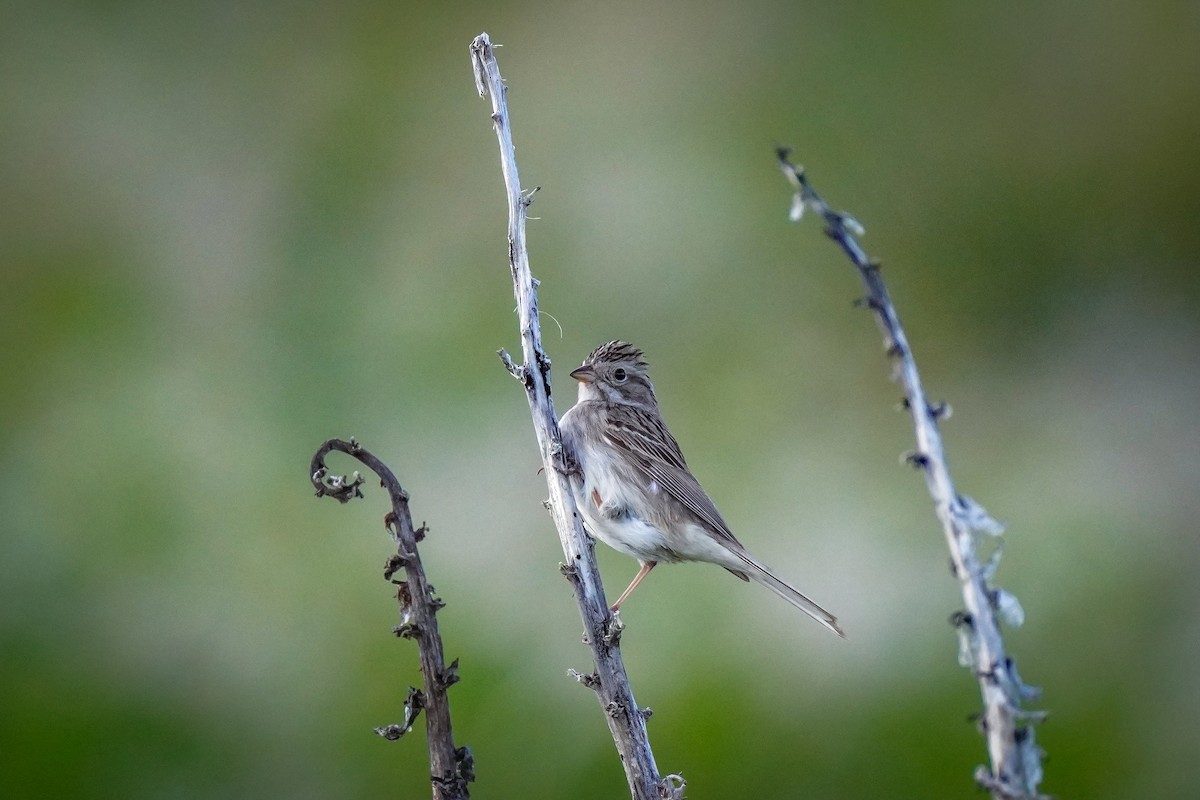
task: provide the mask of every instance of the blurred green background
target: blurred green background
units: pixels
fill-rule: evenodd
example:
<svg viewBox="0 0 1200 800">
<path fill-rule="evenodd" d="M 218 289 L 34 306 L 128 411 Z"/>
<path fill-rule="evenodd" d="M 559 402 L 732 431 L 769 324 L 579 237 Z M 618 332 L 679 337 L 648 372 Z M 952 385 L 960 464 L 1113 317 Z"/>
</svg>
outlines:
<svg viewBox="0 0 1200 800">
<path fill-rule="evenodd" d="M 422 553 L 441 596 L 443 637 L 464 678 L 451 694 L 458 741 L 475 749 L 479 798 L 618 798 L 626 785 L 593 697 L 565 676 L 590 664 L 550 521 L 525 398 L 493 353 L 519 347 L 506 257 L 504 197 L 487 102 L 475 95 L 467 44 L 484 29 L 500 44 L 524 185 L 542 185 L 528 231 L 561 414 L 574 399 L 564 373 L 600 342 L 621 336 L 645 348 L 665 412 L 692 465 L 744 543 L 840 616 L 850 637 L 842 643 L 770 595 L 705 565 L 658 570 L 626 608 L 625 654 L 663 771 L 684 774 L 692 797 L 975 797 L 970 775 L 985 747 L 967 719 L 979 702 L 946 620 L 961 602 L 921 477 L 898 463 L 913 441 L 870 317 L 851 308 L 858 279 L 815 221 L 788 225 L 789 189 L 772 162 L 775 142 L 792 144 L 818 190 L 866 224 L 868 250 L 881 259 L 932 395 L 955 405 L 945 431 L 958 485 L 1010 526 L 998 581 L 1023 601 L 1029 621 L 1006 639 L 1026 680 L 1045 688 L 1046 791 L 1065 797 L 1138 798 L 1187 795 L 1200 749 L 1198 581 L 1200 302 L 1200 15 L 1195 4 L 805 4 L 801 3 L 55 3 L 7 7 L 0 30 L 0 521 L 0 794 L 7 798 L 428 797 L 423 732 L 390 744 L 371 729 L 398 719 L 406 685 L 420 680 L 413 645 L 389 637 L 397 612 L 380 572 L 388 550 L 380 491 L 348 507 L 313 498 L 305 471 L 323 438 L 354 435 L 394 467 L 432 531 Z M 632 577 L 636 564 L 601 551 L 610 595 Z"/>
</svg>

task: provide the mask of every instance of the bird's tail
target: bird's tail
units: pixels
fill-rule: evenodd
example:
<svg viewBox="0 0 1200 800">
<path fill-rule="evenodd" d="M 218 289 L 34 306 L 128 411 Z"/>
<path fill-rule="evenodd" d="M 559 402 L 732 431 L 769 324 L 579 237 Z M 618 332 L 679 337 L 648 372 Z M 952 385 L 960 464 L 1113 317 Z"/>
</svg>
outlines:
<svg viewBox="0 0 1200 800">
<path fill-rule="evenodd" d="M 739 548 L 736 555 L 748 567 L 744 574 L 751 579 L 765 586 L 786 601 L 796 607 L 839 636 L 845 639 L 845 634 L 839 626 L 835 617 L 805 595 L 777 576 L 768 568 L 748 553 Z"/>
</svg>

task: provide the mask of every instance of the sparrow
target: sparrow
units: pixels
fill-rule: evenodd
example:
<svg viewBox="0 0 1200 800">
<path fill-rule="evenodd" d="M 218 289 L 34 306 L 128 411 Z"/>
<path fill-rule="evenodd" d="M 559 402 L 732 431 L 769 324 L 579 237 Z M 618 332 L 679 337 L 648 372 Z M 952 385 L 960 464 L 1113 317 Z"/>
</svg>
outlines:
<svg viewBox="0 0 1200 800">
<path fill-rule="evenodd" d="M 663 419 L 641 350 L 624 341 L 611 341 L 596 348 L 570 376 L 579 382 L 577 403 L 560 419 L 561 440 L 578 467 L 570 482 L 588 534 L 640 562 L 639 572 L 611 608 L 614 613 L 658 563 L 697 561 L 717 564 L 743 580 L 758 582 L 839 636 L 845 636 L 835 617 L 774 573 L 742 546 L 688 467 L 679 446 Z"/>
</svg>

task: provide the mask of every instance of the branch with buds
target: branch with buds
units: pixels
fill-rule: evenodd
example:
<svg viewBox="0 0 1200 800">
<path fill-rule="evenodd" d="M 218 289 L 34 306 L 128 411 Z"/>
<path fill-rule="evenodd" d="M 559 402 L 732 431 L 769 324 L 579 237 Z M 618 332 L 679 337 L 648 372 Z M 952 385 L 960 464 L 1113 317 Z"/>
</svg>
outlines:
<svg viewBox="0 0 1200 800">
<path fill-rule="evenodd" d="M 537 285 L 529 266 L 525 235 L 527 211 L 535 191 L 523 192 L 519 180 L 505 87 L 488 34 L 482 33 L 469 45 L 479 96 L 491 98 L 493 126 L 499 141 L 501 166 L 508 199 L 508 253 L 518 311 L 523 361 L 517 364 L 503 349 L 499 354 L 506 369 L 521 382 L 526 392 L 549 491 L 548 506 L 558 532 L 566 560 L 561 570 L 572 584 L 594 661 L 594 669 L 586 674 L 571 672 L 585 686 L 595 691 L 624 767 L 632 798 L 643 800 L 682 797 L 683 781 L 678 775 L 659 776 L 644 723 L 650 710 L 637 707 L 619 647 L 621 625 L 609 611 L 591 541 L 585 532 L 568 481 L 574 467 L 564 450 L 550 393 L 550 361 L 542 346 L 537 301 Z"/>
<path fill-rule="evenodd" d="M 425 526 L 415 530 L 408 505 L 408 497 L 389 467 L 353 440 L 332 439 L 325 442 L 312 457 L 309 474 L 317 496 L 330 496 L 343 503 L 363 496 L 360 488 L 365 480 L 356 471 L 351 478 L 330 473 L 325 463 L 326 454 L 335 450 L 351 456 L 376 473 L 391 499 L 392 509 L 384 518 L 385 525 L 396 546 L 396 553 L 387 559 L 383 577 L 397 586 L 400 622 L 392 631 L 399 637 L 416 640 L 418 646 L 425 689 L 409 687 L 404 706 L 403 722 L 376 728 L 376 733 L 393 742 L 412 729 L 421 711 L 425 713 L 434 800 L 465 800 L 469 797 L 468 784 L 475 780 L 473 756 L 469 747 L 454 746 L 447 689 L 459 680 L 457 659 L 446 667 L 435 613 L 445 605 L 428 582 L 416 547 L 428 531 Z M 393 577 L 402 569 L 406 580 L 397 580 Z"/>
<path fill-rule="evenodd" d="M 1042 797 L 1037 790 L 1042 779 L 1041 750 L 1035 742 L 1034 725 L 1045 718 L 1044 712 L 1024 711 L 1021 703 L 1038 697 L 1041 691 L 1021 681 L 1012 658 L 1006 655 L 998 617 L 1014 627 L 1023 623 L 1023 612 L 1014 594 L 990 584 L 1002 553 L 998 541 L 986 560 L 977 554 L 977 536 L 997 538 L 1004 528 L 971 498 L 958 492 L 952 482 L 938 424 L 949 415 L 949 406 L 928 402 L 911 348 L 881 276 L 879 263 L 870 259 L 857 239 L 865 233 L 861 225 L 847 214 L 833 210 L 810 186 L 802 168 L 789 162 L 790 149 L 777 149 L 778 165 L 795 190 L 789 218 L 797 222 L 809 211 L 823 219 L 826 235 L 841 247 L 858 271 L 867 294 L 860 304 L 872 310 L 893 365 L 893 379 L 904 387 L 905 406 L 912 416 L 918 448 L 905 459 L 922 471 L 950 550 L 953 570 L 960 583 L 965 608 L 951 617 L 959 638 L 959 663 L 973 672 L 978 681 L 984 706 L 979 722 L 987 742 L 991 768 L 978 766 L 974 778 L 997 800 Z"/>
</svg>

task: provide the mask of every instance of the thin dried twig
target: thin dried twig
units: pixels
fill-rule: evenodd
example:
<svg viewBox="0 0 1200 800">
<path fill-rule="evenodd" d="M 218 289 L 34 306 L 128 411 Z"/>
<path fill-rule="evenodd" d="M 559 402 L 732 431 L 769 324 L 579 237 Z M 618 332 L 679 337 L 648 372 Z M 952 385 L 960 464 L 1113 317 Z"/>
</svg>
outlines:
<svg viewBox="0 0 1200 800">
<path fill-rule="evenodd" d="M 989 559 L 981 561 L 976 548 L 976 535 L 1001 536 L 1004 528 L 971 498 L 958 492 L 952 482 L 938 423 L 949 414 L 948 405 L 930 403 L 921 382 L 914 356 L 882 278 L 879 264 L 871 260 L 856 238 L 864 233 L 861 225 L 849 215 L 833 210 L 810 186 L 802 168 L 789 162 L 790 149 L 777 149 L 778 165 L 795 189 L 790 218 L 798 222 L 807 211 L 823 218 L 826 235 L 841 247 L 857 269 L 868 294 L 861 303 L 872 310 L 894 368 L 893 378 L 905 389 L 905 403 L 913 419 L 918 449 L 906 457 L 908 462 L 922 471 L 945 535 L 966 608 L 951 617 L 959 636 L 959 661 L 976 675 L 985 707 L 979 721 L 988 746 L 991 767 L 978 766 L 974 778 L 998 800 L 1042 797 L 1037 790 L 1043 776 L 1041 764 L 1042 751 L 1035 742 L 1034 726 L 1045 714 L 1022 710 L 1022 702 L 1036 698 L 1041 691 L 1022 682 L 1011 657 L 1006 654 L 998 616 L 1011 625 L 1020 625 L 1024 616 L 1014 594 L 989 584 L 1002 551 L 996 545 Z"/>
<path fill-rule="evenodd" d="M 484 32 L 474 39 L 470 47 L 477 88 L 481 97 L 491 97 L 493 125 L 499 141 L 501 166 L 509 201 L 508 251 L 519 318 L 523 363 L 517 363 L 502 349 L 499 354 L 506 368 L 525 388 L 549 490 L 548 504 L 567 560 L 561 569 L 572 583 L 595 664 L 594 670 L 586 676 L 575 673 L 582 684 L 595 690 L 625 770 L 632 797 L 641 800 L 682 797 L 683 780 L 676 775 L 659 776 L 644 723 L 649 710 L 637 707 L 619 649 L 620 624 L 609 611 L 591 543 L 584 530 L 569 485 L 569 476 L 575 468 L 562 446 L 557 417 L 550 397 L 550 362 L 542 346 L 537 303 L 537 284 L 530 271 L 525 239 L 525 222 L 534 191 L 524 193 L 519 181 L 505 88 L 488 35 Z"/>
<path fill-rule="evenodd" d="M 469 797 L 468 784 L 475 779 L 473 757 L 469 747 L 455 748 L 447 689 L 459 680 L 457 659 L 447 667 L 435 613 L 445 605 L 428 583 L 416 544 L 425 537 L 426 527 L 414 529 L 408 505 L 408 497 L 389 467 L 353 440 L 332 439 L 325 442 L 312 457 L 309 473 L 317 495 L 333 497 L 343 503 L 363 496 L 360 489 L 364 481 L 357 472 L 350 478 L 331 474 L 325 463 L 326 454 L 335 450 L 348 454 L 376 473 L 391 499 L 392 509 L 385 517 L 385 525 L 398 550 L 385 563 L 384 578 L 397 586 L 400 622 L 392 631 L 400 637 L 417 641 L 425 689 L 409 687 L 404 706 L 404 722 L 376 728 L 376 733 L 390 740 L 399 739 L 411 729 L 421 711 L 425 710 L 433 800 L 465 800 Z M 404 570 L 405 580 L 396 580 L 393 575 Z"/>
</svg>

